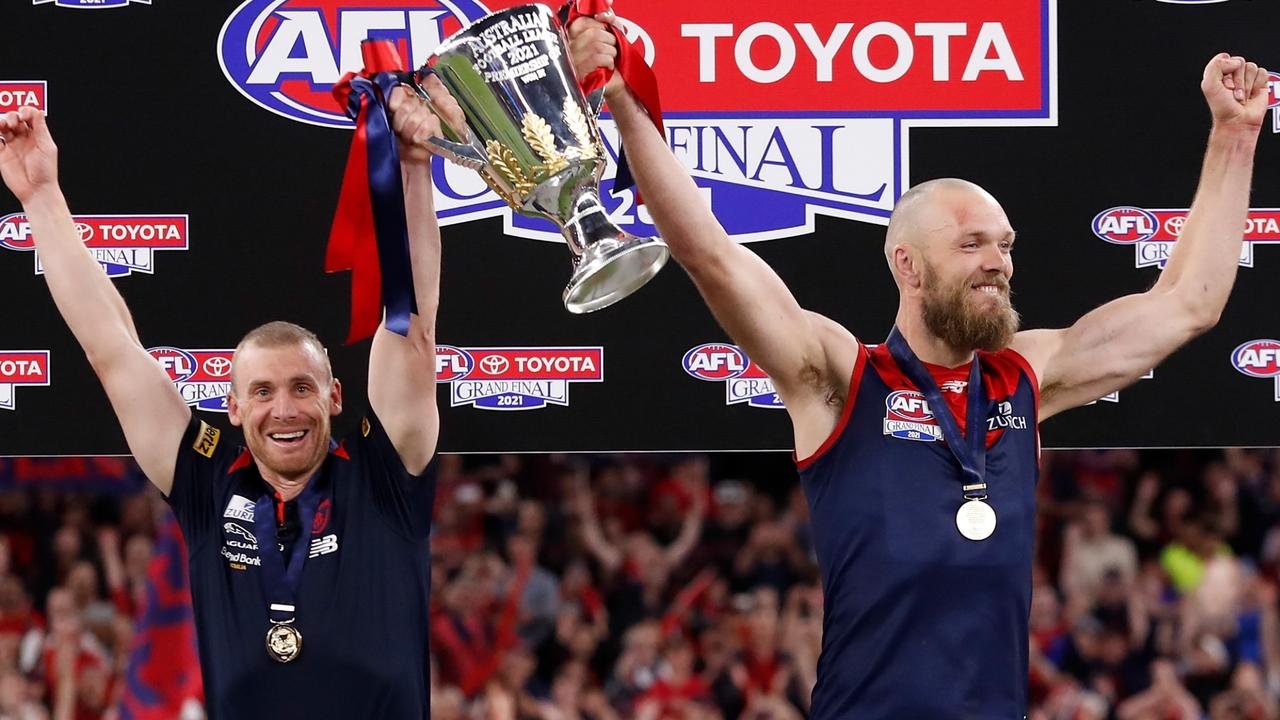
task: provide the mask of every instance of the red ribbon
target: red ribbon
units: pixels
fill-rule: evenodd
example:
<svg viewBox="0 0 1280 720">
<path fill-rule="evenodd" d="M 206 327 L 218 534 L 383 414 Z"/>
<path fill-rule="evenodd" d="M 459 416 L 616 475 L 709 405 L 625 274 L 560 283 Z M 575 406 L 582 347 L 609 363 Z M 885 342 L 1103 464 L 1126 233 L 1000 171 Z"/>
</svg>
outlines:
<svg viewBox="0 0 1280 720">
<path fill-rule="evenodd" d="M 356 130 L 351 147 L 326 252 L 325 272 L 352 271 L 351 319 L 347 344 L 353 343 L 374 335 L 382 321 L 381 273 L 368 176 L 367 103 L 362 99 L 356 119 Z M 381 72 L 403 71 L 404 66 L 398 51 L 390 41 L 362 43 L 364 69 L 359 73 L 348 73 L 333 87 L 333 96 L 345 112 L 349 108 L 352 78 L 358 77 L 371 78 Z"/>
<path fill-rule="evenodd" d="M 624 82 L 636 97 L 662 136 L 666 136 L 663 121 L 657 80 L 654 71 L 647 63 L 641 50 L 630 42 L 618 27 L 606 25 L 618 41 L 618 55 L 615 61 L 616 72 L 620 74 Z M 591 17 L 611 10 L 612 0 L 571 0 L 566 28 L 581 16 Z M 584 92 L 588 94 L 605 86 L 612 77 L 614 70 L 599 68 L 590 73 L 581 82 Z M 637 188 L 637 202 L 642 204 L 643 200 Z"/>
</svg>

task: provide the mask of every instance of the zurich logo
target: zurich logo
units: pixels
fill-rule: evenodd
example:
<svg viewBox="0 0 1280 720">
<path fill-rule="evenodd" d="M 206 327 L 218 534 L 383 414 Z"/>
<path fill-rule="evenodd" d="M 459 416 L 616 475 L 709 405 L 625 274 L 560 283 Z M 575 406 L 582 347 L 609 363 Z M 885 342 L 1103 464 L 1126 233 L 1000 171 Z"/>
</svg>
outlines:
<svg viewBox="0 0 1280 720">
<path fill-rule="evenodd" d="M 304 123 L 339 128 L 351 128 L 354 124 L 338 109 L 330 90 L 347 71 L 359 71 L 363 66 L 360 44 L 366 38 L 391 39 L 416 68 L 426 62 L 443 38 L 488 13 L 485 8 L 473 0 L 359 2 L 355 0 L 246 0 L 229 16 L 218 38 L 218 57 L 225 76 L 246 97 L 267 110 Z"/>
</svg>

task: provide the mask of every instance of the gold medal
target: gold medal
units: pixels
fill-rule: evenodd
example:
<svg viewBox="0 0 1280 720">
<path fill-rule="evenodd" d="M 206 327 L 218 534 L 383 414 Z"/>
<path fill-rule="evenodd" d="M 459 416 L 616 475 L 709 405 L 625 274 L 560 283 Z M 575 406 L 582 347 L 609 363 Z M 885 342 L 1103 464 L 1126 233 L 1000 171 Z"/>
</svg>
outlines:
<svg viewBox="0 0 1280 720">
<path fill-rule="evenodd" d="M 282 663 L 287 663 L 297 658 L 300 653 L 302 642 L 302 633 L 291 624 L 273 623 L 266 635 L 266 645 L 268 653 L 275 661 Z"/>
</svg>

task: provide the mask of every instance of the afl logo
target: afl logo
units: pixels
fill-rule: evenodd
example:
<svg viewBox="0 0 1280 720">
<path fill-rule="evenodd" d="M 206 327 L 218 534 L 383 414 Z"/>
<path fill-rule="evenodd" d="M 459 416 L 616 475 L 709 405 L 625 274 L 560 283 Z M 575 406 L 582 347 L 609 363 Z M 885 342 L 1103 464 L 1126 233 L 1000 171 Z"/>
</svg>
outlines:
<svg viewBox="0 0 1280 720">
<path fill-rule="evenodd" d="M 1247 342 L 1237 347 L 1232 354 L 1232 364 L 1239 372 L 1254 377 L 1263 378 L 1280 377 L 1280 341 L 1269 339 L 1261 339 Z"/>
<path fill-rule="evenodd" d="M 933 420 L 933 415 L 923 395 L 916 391 L 902 390 L 891 393 L 886 399 L 886 405 L 888 412 L 888 418 L 918 423 L 925 423 Z"/>
<path fill-rule="evenodd" d="M 683 367 L 688 374 L 699 379 L 709 381 L 726 381 L 740 376 L 746 371 L 748 363 L 745 355 L 737 346 L 724 344 L 703 344 L 689 350 L 684 356 L 682 362 Z"/>
<path fill-rule="evenodd" d="M 394 40 L 403 57 L 417 67 L 425 63 L 442 39 L 488 13 L 475 0 L 447 0 L 412 2 L 389 0 L 246 0 L 229 16 L 220 33 L 217 50 L 224 76 L 249 100 L 272 112 L 307 124 L 350 129 L 354 124 L 338 109 L 330 90 L 347 71 L 359 71 L 363 65 L 360 42 L 369 37 Z"/>
<path fill-rule="evenodd" d="M 148 350 L 149 354 L 156 360 L 167 373 L 173 382 L 182 382 L 192 377 L 196 372 L 199 366 L 194 356 L 187 351 L 171 347 L 156 347 Z"/>
<path fill-rule="evenodd" d="M 1156 234 L 1159 224 L 1154 214 L 1143 209 L 1134 207 L 1117 207 L 1099 213 L 1093 220 L 1093 230 L 1096 236 L 1105 241 L 1115 244 L 1127 245 L 1148 240 Z"/>
<path fill-rule="evenodd" d="M 436 350 L 435 360 L 436 364 L 437 382 L 447 383 L 464 378 L 471 373 L 475 365 L 473 357 L 466 351 L 456 347 L 444 345 L 438 345 Z"/>
</svg>

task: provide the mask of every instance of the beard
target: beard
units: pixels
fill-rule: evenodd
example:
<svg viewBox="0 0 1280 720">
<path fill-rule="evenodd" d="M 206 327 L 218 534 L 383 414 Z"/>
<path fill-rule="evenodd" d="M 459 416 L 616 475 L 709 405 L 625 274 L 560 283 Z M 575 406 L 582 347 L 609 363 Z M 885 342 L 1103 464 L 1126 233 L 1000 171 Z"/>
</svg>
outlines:
<svg viewBox="0 0 1280 720">
<path fill-rule="evenodd" d="M 1020 326 L 1020 314 L 1011 306 L 1009 285 L 1005 276 L 997 274 L 990 278 L 982 278 L 979 282 L 995 285 L 1000 291 L 992 296 L 998 305 L 992 310 L 976 309 L 972 292 L 973 279 L 966 279 L 950 288 L 943 287 L 932 265 L 926 260 L 923 267 L 924 294 L 922 314 L 924 323 L 930 332 L 953 348 L 974 349 L 995 352 L 1008 347 Z"/>
</svg>

